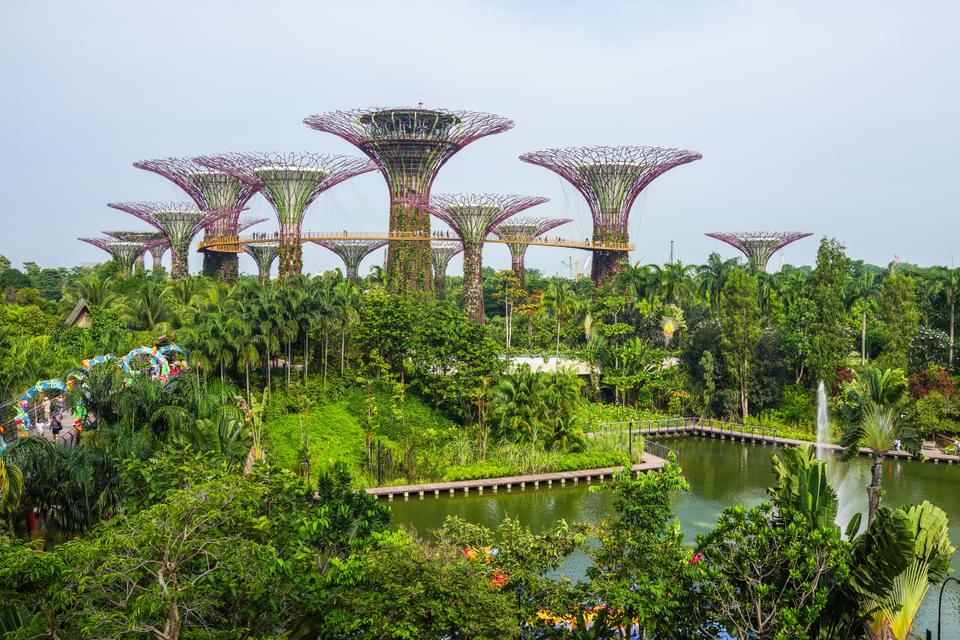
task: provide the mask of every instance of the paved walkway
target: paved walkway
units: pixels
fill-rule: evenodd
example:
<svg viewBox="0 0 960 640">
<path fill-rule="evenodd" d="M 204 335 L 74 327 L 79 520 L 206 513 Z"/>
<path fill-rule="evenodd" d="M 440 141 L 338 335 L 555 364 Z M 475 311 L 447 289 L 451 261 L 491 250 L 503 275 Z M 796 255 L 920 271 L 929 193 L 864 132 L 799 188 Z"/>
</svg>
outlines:
<svg viewBox="0 0 960 640">
<path fill-rule="evenodd" d="M 422 499 L 428 494 L 438 498 L 442 492 L 451 496 L 458 492 L 468 496 L 471 490 L 476 490 L 481 496 L 487 488 L 496 494 L 501 486 L 509 492 L 516 487 L 523 491 L 529 485 L 538 490 L 542 483 L 551 488 L 555 481 L 564 487 L 569 481 L 577 485 L 581 479 L 589 483 L 595 479 L 601 482 L 622 472 L 622 466 L 604 468 L 545 473 L 459 481 L 369 488 L 365 490 L 368 494 L 393 500 L 395 496 L 402 496 L 406 501 L 412 494 Z M 662 470 L 667 461 L 644 451 L 642 462 L 632 466 L 631 470 L 634 474 Z"/>
</svg>

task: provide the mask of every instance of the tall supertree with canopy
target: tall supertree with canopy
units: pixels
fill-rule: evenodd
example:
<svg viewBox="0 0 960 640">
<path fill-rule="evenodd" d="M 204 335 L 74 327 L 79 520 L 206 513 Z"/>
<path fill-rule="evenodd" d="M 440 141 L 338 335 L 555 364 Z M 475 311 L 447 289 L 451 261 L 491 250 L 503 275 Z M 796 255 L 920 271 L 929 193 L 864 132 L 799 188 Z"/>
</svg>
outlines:
<svg viewBox="0 0 960 640">
<path fill-rule="evenodd" d="M 390 241 L 387 258 L 388 287 L 395 292 L 429 291 L 433 283 L 431 278 L 430 218 L 428 213 L 419 203 L 429 202 L 432 184 L 440 168 L 455 154 L 469 144 L 483 137 L 504 132 L 514 127 L 511 120 L 492 114 L 464 111 L 426 109 L 421 106 L 415 107 L 377 108 L 333 112 L 309 116 L 303 120 L 311 128 L 336 135 L 356 146 L 374 161 L 387 182 L 390 198 L 389 232 L 394 235 L 424 237 L 423 241 Z"/>
<path fill-rule="evenodd" d="M 511 256 L 511 266 L 521 288 L 525 286 L 525 254 L 530 242 L 538 237 L 559 226 L 572 222 L 572 218 L 523 217 L 511 219 L 496 226 L 493 231 L 495 235 L 506 242 Z"/>
<path fill-rule="evenodd" d="M 165 239 L 162 232 L 158 231 L 102 231 L 102 233 L 109 237 L 128 242 L 143 242 L 145 250 L 136 259 L 134 264 L 138 267 L 144 267 L 144 253 L 165 244 Z"/>
<path fill-rule="evenodd" d="M 278 243 L 243 244 L 243 250 L 253 258 L 258 268 L 258 276 L 261 284 L 266 283 L 270 278 L 270 271 L 273 263 L 279 255 L 280 251 Z"/>
<path fill-rule="evenodd" d="M 357 158 L 339 155 L 305 153 L 244 153 L 197 157 L 196 161 L 204 166 L 228 173 L 261 192 L 276 211 L 280 227 L 279 243 L 280 277 L 299 275 L 302 270 L 301 226 L 307 208 L 322 192 L 354 176 L 375 170 L 375 164 Z"/>
<path fill-rule="evenodd" d="M 359 278 L 359 266 L 363 259 L 373 252 L 387 245 L 387 240 L 356 240 L 346 239 L 344 240 L 329 240 L 315 241 L 315 243 L 337 254 L 345 263 L 347 280 L 355 283 Z"/>
<path fill-rule="evenodd" d="M 765 271 L 769 260 L 775 252 L 796 241 L 813 234 L 806 232 L 780 232 L 757 231 L 753 232 L 709 232 L 704 235 L 722 241 L 736 248 L 746 256 L 750 267 L 758 271 Z"/>
<path fill-rule="evenodd" d="M 152 243 L 148 246 L 147 251 L 150 253 L 152 262 L 151 269 L 155 269 L 161 266 L 163 256 L 170 247 L 170 243 L 165 236 L 160 239 Z"/>
<path fill-rule="evenodd" d="M 629 244 L 628 221 L 631 208 L 639 194 L 655 179 L 670 169 L 701 159 L 701 153 L 687 150 L 644 146 L 598 146 L 560 149 L 550 149 L 522 154 L 520 160 L 552 170 L 571 183 L 586 199 L 593 221 L 593 242 L 615 245 L 593 250 L 592 276 L 598 287 L 613 278 L 627 258 L 627 250 L 615 246 Z"/>
<path fill-rule="evenodd" d="M 129 275 L 132 271 L 135 262 L 143 253 L 146 246 L 146 242 L 140 241 L 128 241 L 110 237 L 106 238 L 78 238 L 82 241 L 97 247 L 109 253 L 117 264 L 122 275 Z"/>
<path fill-rule="evenodd" d="M 435 240 L 431 242 L 432 262 L 434 281 L 434 291 L 437 299 L 443 299 L 445 296 L 446 272 L 449 263 L 452 258 L 464 250 L 463 244 L 458 241 L 439 241 Z"/>
<path fill-rule="evenodd" d="M 112 208 L 126 212 L 152 225 L 164 233 L 172 249 L 171 277 L 175 280 L 188 276 L 188 253 L 193 237 L 205 226 L 218 217 L 233 214 L 229 211 L 208 212 L 198 209 L 194 203 L 176 202 L 124 202 L 107 204 Z"/>
<path fill-rule="evenodd" d="M 231 211 L 229 215 L 220 217 L 205 227 L 204 240 L 211 240 L 215 238 L 237 236 L 239 215 L 259 189 L 223 171 L 213 170 L 199 164 L 191 158 L 162 158 L 135 162 L 132 166 L 163 176 L 181 188 L 196 204 L 199 209 L 206 212 Z M 203 255 L 203 274 L 212 277 L 217 277 L 226 282 L 233 282 L 238 275 L 238 256 L 227 247 L 219 250 L 204 250 Z"/>
<path fill-rule="evenodd" d="M 448 224 L 460 238 L 464 248 L 463 304 L 465 312 L 478 322 L 484 322 L 483 294 L 481 282 L 482 272 L 482 252 L 484 240 L 492 233 L 494 228 L 512 216 L 531 207 L 548 202 L 549 198 L 520 195 L 490 194 L 439 194 L 433 196 L 426 206 L 429 212 Z"/>
</svg>

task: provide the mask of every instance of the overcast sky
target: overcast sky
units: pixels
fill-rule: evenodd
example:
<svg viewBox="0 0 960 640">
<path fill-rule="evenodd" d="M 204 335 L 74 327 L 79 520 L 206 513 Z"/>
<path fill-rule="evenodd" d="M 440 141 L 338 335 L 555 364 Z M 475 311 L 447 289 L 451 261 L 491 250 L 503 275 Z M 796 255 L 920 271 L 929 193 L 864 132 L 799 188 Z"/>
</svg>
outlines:
<svg viewBox="0 0 960 640">
<path fill-rule="evenodd" d="M 665 262 L 672 239 L 678 260 L 701 263 L 712 250 L 734 257 L 735 250 L 702 235 L 709 230 L 803 230 L 816 234 L 781 252 L 788 263 L 812 264 L 820 235 L 837 237 L 854 257 L 884 265 L 895 257 L 924 265 L 960 263 L 958 207 L 958 83 L 960 2 L 855 1 L 831 2 L 709 1 L 495 2 L 186 0 L 4 2 L 0 12 L 0 255 L 52 267 L 102 261 L 102 252 L 75 239 L 107 229 L 141 228 L 143 223 L 105 206 L 111 200 L 184 200 L 173 183 L 130 166 L 139 159 L 244 150 L 304 150 L 358 154 L 340 138 L 307 129 L 300 120 L 311 113 L 358 107 L 414 105 L 495 112 L 515 120 L 515 130 L 482 139 L 456 155 L 439 174 L 434 191 L 523 193 L 552 198 L 530 214 L 571 216 L 578 221 L 556 231 L 577 239 L 591 234 L 584 201 L 554 173 L 516 160 L 521 152 L 554 146 L 638 144 L 689 148 L 702 152 L 704 160 L 675 169 L 655 181 L 638 200 L 631 216 L 632 261 Z M 387 192 L 379 173 L 353 179 L 320 196 L 307 214 L 304 228 L 374 230 L 387 226 Z M 565 271 L 561 261 L 586 259 L 584 252 L 533 247 L 526 263 L 551 273 Z M 340 261 L 318 246 L 306 245 L 305 272 L 332 268 Z M 487 246 L 484 263 L 499 268 L 510 266 L 505 246 Z M 271 218 L 254 230 L 276 230 L 273 212 L 259 195 L 251 211 Z M 251 259 L 242 257 L 241 270 L 256 272 Z M 362 272 L 382 258 L 367 259 Z"/>
</svg>

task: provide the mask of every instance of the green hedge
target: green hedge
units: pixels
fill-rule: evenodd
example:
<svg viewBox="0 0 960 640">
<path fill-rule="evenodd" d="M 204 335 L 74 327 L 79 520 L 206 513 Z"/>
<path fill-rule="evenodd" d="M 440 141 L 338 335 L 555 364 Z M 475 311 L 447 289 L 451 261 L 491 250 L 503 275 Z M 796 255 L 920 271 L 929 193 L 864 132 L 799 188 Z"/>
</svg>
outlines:
<svg viewBox="0 0 960 640">
<path fill-rule="evenodd" d="M 556 472 L 603 468 L 629 465 L 629 458 L 626 453 L 612 451 L 599 452 L 568 453 L 555 458 L 544 472 Z M 491 461 L 486 461 L 469 465 L 448 467 L 443 477 L 443 481 L 456 481 L 511 476 L 525 475 L 522 470 L 516 467 Z"/>
</svg>

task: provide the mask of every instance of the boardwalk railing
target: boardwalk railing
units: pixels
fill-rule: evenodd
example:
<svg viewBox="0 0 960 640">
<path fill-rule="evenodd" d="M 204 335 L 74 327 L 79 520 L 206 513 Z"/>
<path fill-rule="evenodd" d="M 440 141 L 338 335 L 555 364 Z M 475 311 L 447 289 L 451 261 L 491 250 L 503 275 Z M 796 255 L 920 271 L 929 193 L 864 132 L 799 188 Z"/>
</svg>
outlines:
<svg viewBox="0 0 960 640">
<path fill-rule="evenodd" d="M 729 437 L 741 437 L 748 436 L 752 439 L 767 442 L 775 442 L 778 438 L 778 432 L 772 428 L 761 426 L 743 424 L 706 418 L 686 417 L 655 419 L 602 423 L 597 431 L 589 435 L 594 438 L 599 434 L 607 434 L 613 432 L 625 432 L 641 435 L 661 435 L 675 433 L 682 433 L 692 431 Z"/>
</svg>

